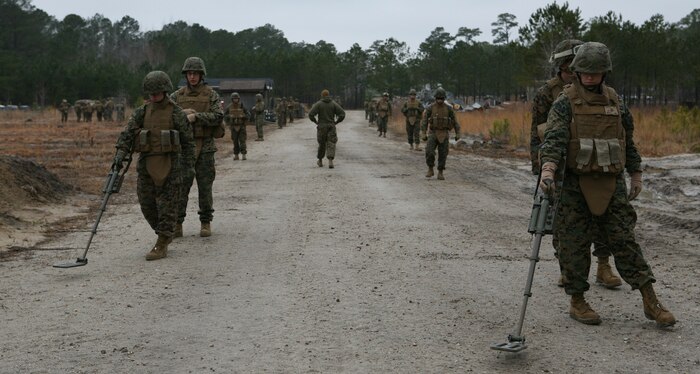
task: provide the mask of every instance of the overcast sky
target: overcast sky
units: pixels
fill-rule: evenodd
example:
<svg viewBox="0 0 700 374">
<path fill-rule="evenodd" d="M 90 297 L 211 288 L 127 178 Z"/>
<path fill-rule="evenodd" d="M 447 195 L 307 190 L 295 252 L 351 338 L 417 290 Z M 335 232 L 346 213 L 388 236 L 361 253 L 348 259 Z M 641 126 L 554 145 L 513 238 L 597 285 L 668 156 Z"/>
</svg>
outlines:
<svg viewBox="0 0 700 374">
<path fill-rule="evenodd" d="M 377 40 L 383 40 L 393 37 L 399 41 L 404 42 L 415 52 L 421 42 L 425 40 L 433 29 L 440 26 L 454 36 L 460 27 L 479 28 L 483 34 L 476 40 L 492 42 L 491 25 L 502 12 L 514 14 L 520 27 L 526 25 L 531 15 L 538 9 L 550 4 L 553 0 L 506 1 L 502 0 L 471 1 L 465 0 L 420 1 L 408 0 L 401 1 L 379 0 L 245 0 L 241 1 L 195 0 L 142 1 L 138 0 L 87 1 L 81 0 L 31 0 L 34 6 L 61 20 L 68 14 L 76 14 L 87 19 L 99 13 L 114 22 L 128 14 L 139 22 L 141 31 L 159 30 L 166 24 L 181 20 L 191 24 L 197 23 L 211 30 L 222 29 L 235 32 L 269 23 L 281 30 L 290 42 L 304 42 L 313 44 L 321 40 L 334 44 L 339 52 L 347 51 L 355 42 L 365 49 Z M 696 8 L 700 8 L 700 0 L 586 0 L 582 1 L 568 1 L 571 9 L 580 8 L 584 21 L 606 14 L 610 10 L 622 15 L 623 19 L 640 25 L 655 14 L 662 14 L 667 22 L 677 22 Z M 513 30 L 510 38 L 517 38 L 517 30 Z M 440 4 L 440 9 L 434 9 L 434 4 Z"/>
</svg>

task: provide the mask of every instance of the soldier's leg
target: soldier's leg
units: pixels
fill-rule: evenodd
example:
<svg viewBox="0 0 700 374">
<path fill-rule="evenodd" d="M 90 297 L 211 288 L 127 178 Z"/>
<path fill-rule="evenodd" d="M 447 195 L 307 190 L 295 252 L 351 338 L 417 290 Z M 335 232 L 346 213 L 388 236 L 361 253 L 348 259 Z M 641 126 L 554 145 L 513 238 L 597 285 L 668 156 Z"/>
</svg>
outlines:
<svg viewBox="0 0 700 374">
<path fill-rule="evenodd" d="M 430 135 L 429 135 L 425 150 L 425 154 L 427 166 L 431 168 L 435 166 L 435 150 L 437 147 L 437 141 L 436 137 L 432 134 Z"/>
<path fill-rule="evenodd" d="M 240 153 L 240 131 L 235 130 L 232 126 L 231 131 L 231 137 L 233 144 L 233 151 L 236 156 Z"/>
<path fill-rule="evenodd" d="M 259 116 L 260 117 L 263 115 L 259 115 L 256 118 L 256 130 L 258 139 L 263 139 L 263 125 L 264 123 L 262 119 L 258 119 Z"/>
<path fill-rule="evenodd" d="M 407 135 L 407 140 L 410 145 L 413 145 L 414 141 L 414 135 L 413 128 L 415 127 L 407 122 L 405 126 L 406 131 Z"/>
<path fill-rule="evenodd" d="M 199 209 L 198 214 L 202 223 L 208 223 L 212 221 L 214 209 L 213 208 L 213 198 L 212 193 L 213 183 L 215 179 L 215 161 L 214 152 L 201 153 L 196 166 L 197 171 L 196 176 L 199 200 Z"/>
<path fill-rule="evenodd" d="M 437 145 L 438 155 L 438 162 L 437 169 L 440 171 L 444 170 L 446 166 L 446 162 L 447 156 L 449 152 L 449 140 L 447 137 L 445 140 Z"/>
<path fill-rule="evenodd" d="M 325 156 L 326 153 L 327 139 L 328 128 L 324 125 L 317 125 L 317 140 L 318 144 L 317 159 L 322 160 Z"/>
<path fill-rule="evenodd" d="M 246 144 L 247 138 L 247 133 L 245 125 L 242 125 L 240 130 L 238 134 L 238 139 L 240 152 L 244 155 L 248 154 L 247 153 L 247 142 Z"/>
<path fill-rule="evenodd" d="M 650 267 L 644 258 L 641 248 L 636 241 L 634 233 L 637 217 L 636 212 L 627 199 L 624 178 L 618 177 L 615 193 L 612 198 L 606 214 L 602 218 L 609 249 L 614 256 L 616 267 L 620 275 L 633 289 L 637 289 L 650 282 L 656 282 Z"/>
<path fill-rule="evenodd" d="M 181 174 L 182 179 L 180 195 L 178 206 L 178 216 L 177 223 L 181 224 L 185 221 L 187 207 L 189 198 L 189 193 L 194 181 L 197 170 L 197 165 L 200 161 L 202 154 L 195 160 L 195 166 L 194 170 L 184 171 Z"/>
<path fill-rule="evenodd" d="M 329 125 L 327 136 L 326 149 L 326 156 L 329 160 L 333 160 L 335 156 L 336 144 L 338 140 L 336 129 L 335 125 Z"/>
<path fill-rule="evenodd" d="M 558 253 L 561 272 L 564 277 L 564 286 L 566 294 L 571 295 L 582 294 L 589 289 L 588 277 L 590 266 L 590 251 L 591 241 L 590 234 L 592 222 L 592 217 L 578 184 L 578 177 L 567 175 L 562 191 L 555 220 L 555 234 L 558 240 Z"/>
<path fill-rule="evenodd" d="M 159 235 L 163 235 L 172 239 L 178 217 L 178 206 L 180 198 L 180 194 L 182 189 L 179 182 L 180 179 L 176 173 L 171 172 L 171 173 L 165 181 L 162 187 L 156 189 L 156 198 L 158 213 L 158 222 L 156 232 Z"/>
<path fill-rule="evenodd" d="M 141 210 L 145 218 L 149 225 L 154 231 L 158 231 L 158 210 L 156 198 L 157 194 L 156 187 L 146 169 L 145 162 L 139 162 L 137 169 L 137 195 Z"/>
<path fill-rule="evenodd" d="M 413 127 L 413 136 L 416 150 L 420 150 L 420 146 L 419 148 L 420 142 L 420 126 L 417 119 L 417 121 L 416 123 Z"/>
</svg>

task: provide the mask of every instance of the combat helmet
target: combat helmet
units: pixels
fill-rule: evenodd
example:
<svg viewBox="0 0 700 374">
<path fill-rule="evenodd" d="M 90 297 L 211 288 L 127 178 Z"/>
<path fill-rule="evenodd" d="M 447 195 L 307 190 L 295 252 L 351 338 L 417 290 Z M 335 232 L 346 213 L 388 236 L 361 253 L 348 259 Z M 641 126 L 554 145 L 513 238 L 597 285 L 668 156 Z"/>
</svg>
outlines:
<svg viewBox="0 0 700 374">
<path fill-rule="evenodd" d="M 151 94 L 162 92 L 169 92 L 173 90 L 173 86 L 170 78 L 165 72 L 161 71 L 152 71 L 147 74 L 143 80 L 142 84 L 144 93 Z"/>
<path fill-rule="evenodd" d="M 550 58 L 549 62 L 553 64 L 556 68 L 572 60 L 576 54 L 577 46 L 584 44 L 584 42 L 576 39 L 566 39 L 557 44 Z"/>
<path fill-rule="evenodd" d="M 181 73 L 185 75 L 187 71 L 194 71 L 201 72 L 203 76 L 206 76 L 206 68 L 204 62 L 201 58 L 197 57 L 188 57 L 185 61 L 182 68 Z"/>
<path fill-rule="evenodd" d="M 416 95 L 417 93 L 415 89 L 410 89 L 409 94 L 410 95 Z"/>
<path fill-rule="evenodd" d="M 236 92 L 232 92 L 234 93 L 231 93 L 230 98 L 231 100 L 236 99 L 240 99 L 240 95 Z"/>
<path fill-rule="evenodd" d="M 382 96 L 387 97 L 389 97 L 389 93 L 388 92 L 384 92 L 382 95 Z"/>
<path fill-rule="evenodd" d="M 255 95 L 256 101 L 262 101 L 263 97 L 263 95 L 259 93 Z"/>
<path fill-rule="evenodd" d="M 434 95 L 435 99 L 445 99 L 446 97 L 446 92 L 442 87 L 438 87 L 440 88 L 437 88 Z"/>
<path fill-rule="evenodd" d="M 612 71 L 612 63 L 609 51 L 606 45 L 598 42 L 587 42 L 577 48 L 576 55 L 570 65 L 571 69 L 577 73 L 604 73 Z"/>
</svg>

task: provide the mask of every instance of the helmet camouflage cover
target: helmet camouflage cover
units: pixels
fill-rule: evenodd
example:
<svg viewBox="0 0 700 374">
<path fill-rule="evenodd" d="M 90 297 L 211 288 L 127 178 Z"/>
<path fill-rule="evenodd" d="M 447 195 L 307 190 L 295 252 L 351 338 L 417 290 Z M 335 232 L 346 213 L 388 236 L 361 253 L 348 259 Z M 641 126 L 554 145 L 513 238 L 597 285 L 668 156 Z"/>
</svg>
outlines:
<svg viewBox="0 0 700 374">
<path fill-rule="evenodd" d="M 581 41 L 574 39 L 567 39 L 558 43 L 550 57 L 550 61 L 554 66 L 558 67 L 570 61 L 574 58 L 575 54 L 575 47 L 576 47 L 585 43 Z"/>
<path fill-rule="evenodd" d="M 417 94 L 415 89 L 410 89 L 409 94 L 410 95 L 415 95 Z"/>
<path fill-rule="evenodd" d="M 609 50 L 606 45 L 598 42 L 588 42 L 581 45 L 576 52 L 576 55 L 570 66 L 572 70 L 578 73 L 604 73 L 612 71 L 612 64 Z"/>
<path fill-rule="evenodd" d="M 173 90 L 173 86 L 171 81 L 169 77 L 165 72 L 161 71 L 153 71 L 148 73 L 145 77 L 143 81 L 143 91 L 148 94 L 153 94 L 161 92 L 169 92 Z"/>
<path fill-rule="evenodd" d="M 232 101 L 234 98 L 239 99 L 240 99 L 240 95 L 236 92 L 232 92 L 234 93 L 231 93 L 230 98 Z"/>
<path fill-rule="evenodd" d="M 255 95 L 257 101 L 261 101 L 263 98 L 262 94 L 259 93 Z"/>
<path fill-rule="evenodd" d="M 201 58 L 197 57 L 188 57 L 185 61 L 183 65 L 181 73 L 184 74 L 188 71 L 194 71 L 201 72 L 205 76 L 207 75 L 205 66 L 204 62 Z"/>
<path fill-rule="evenodd" d="M 445 90 L 441 87 L 437 89 L 436 90 L 434 96 L 437 100 L 439 98 L 445 99 L 446 98 L 446 94 Z"/>
</svg>

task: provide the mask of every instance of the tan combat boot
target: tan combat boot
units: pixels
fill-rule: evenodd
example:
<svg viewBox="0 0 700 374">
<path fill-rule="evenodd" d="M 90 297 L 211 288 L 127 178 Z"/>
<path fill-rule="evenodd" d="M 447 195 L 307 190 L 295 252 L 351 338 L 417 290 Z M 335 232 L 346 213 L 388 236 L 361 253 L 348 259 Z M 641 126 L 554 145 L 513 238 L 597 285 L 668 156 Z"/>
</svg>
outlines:
<svg viewBox="0 0 700 374">
<path fill-rule="evenodd" d="M 329 159 L 328 162 L 329 160 L 329 168 L 332 169 L 334 168 L 333 159 Z"/>
<path fill-rule="evenodd" d="M 618 287 L 622 285 L 621 279 L 614 274 L 611 267 L 609 263 L 609 257 L 598 257 L 598 265 L 597 269 L 596 282 L 601 285 L 609 289 L 613 289 Z"/>
<path fill-rule="evenodd" d="M 419 145 L 420 144 L 416 144 L 414 149 L 416 150 L 414 151 L 420 151 L 422 150 Z"/>
<path fill-rule="evenodd" d="M 247 154 L 242 154 L 242 160 L 247 160 L 246 155 Z"/>
<path fill-rule="evenodd" d="M 147 261 L 156 260 L 167 257 L 167 251 L 168 245 L 171 240 L 172 239 L 164 235 L 159 235 L 156 243 L 149 253 L 147 253 L 146 258 Z"/>
<path fill-rule="evenodd" d="M 564 275 L 562 274 L 561 274 L 558 280 L 557 285 L 559 287 L 564 287 L 565 279 Z"/>
<path fill-rule="evenodd" d="M 174 236 L 176 238 L 183 237 L 183 229 L 182 224 L 178 223 L 176 226 L 173 237 Z"/>
<path fill-rule="evenodd" d="M 439 180 L 443 180 L 445 179 L 443 173 L 443 171 L 442 170 L 438 170 L 438 174 L 437 179 Z"/>
<path fill-rule="evenodd" d="M 239 155 L 237 154 L 234 155 L 234 160 L 239 160 Z"/>
<path fill-rule="evenodd" d="M 318 167 L 323 167 L 322 159 L 318 159 L 317 163 Z"/>
<path fill-rule="evenodd" d="M 432 178 L 430 177 L 434 176 L 434 167 L 429 167 L 429 169 L 426 175 L 426 178 Z"/>
<path fill-rule="evenodd" d="M 201 223 L 200 236 L 201 237 L 207 237 L 211 236 L 211 230 L 210 223 L 206 222 L 207 223 L 203 222 Z"/>
<path fill-rule="evenodd" d="M 572 295 L 571 300 L 571 304 L 569 313 L 570 317 L 582 323 L 590 325 L 597 325 L 601 323 L 600 317 L 589 305 L 585 300 L 583 293 Z"/>
<path fill-rule="evenodd" d="M 410 150 L 413 150 L 414 148 L 413 144 L 411 142 L 410 146 Z"/>
<path fill-rule="evenodd" d="M 640 288 L 643 299 L 644 313 L 647 319 L 655 320 L 658 326 L 663 327 L 668 327 L 673 326 L 676 322 L 676 320 L 672 313 L 665 308 L 658 300 L 651 282 L 649 282 Z"/>
</svg>

